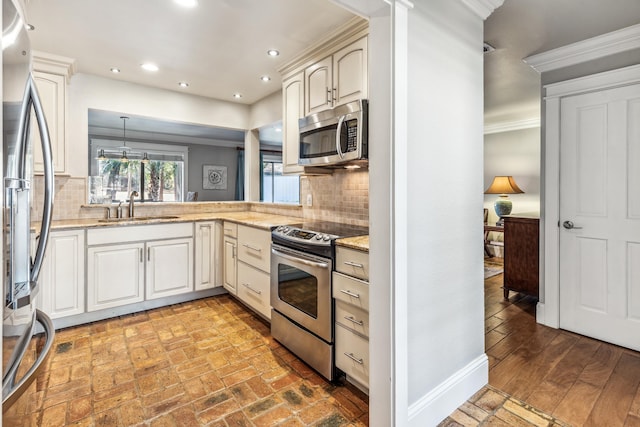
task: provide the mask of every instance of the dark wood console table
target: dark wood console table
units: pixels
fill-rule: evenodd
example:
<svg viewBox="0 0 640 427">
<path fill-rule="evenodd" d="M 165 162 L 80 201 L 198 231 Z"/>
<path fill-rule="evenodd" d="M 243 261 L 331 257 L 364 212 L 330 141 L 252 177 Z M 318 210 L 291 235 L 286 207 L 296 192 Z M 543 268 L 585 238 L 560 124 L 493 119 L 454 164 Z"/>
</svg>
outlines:
<svg viewBox="0 0 640 427">
<path fill-rule="evenodd" d="M 533 217 L 526 217 L 510 216 L 504 218 L 504 271 L 503 280 L 504 298 L 508 300 L 509 290 L 537 297 L 539 296 L 539 218 Z"/>
</svg>

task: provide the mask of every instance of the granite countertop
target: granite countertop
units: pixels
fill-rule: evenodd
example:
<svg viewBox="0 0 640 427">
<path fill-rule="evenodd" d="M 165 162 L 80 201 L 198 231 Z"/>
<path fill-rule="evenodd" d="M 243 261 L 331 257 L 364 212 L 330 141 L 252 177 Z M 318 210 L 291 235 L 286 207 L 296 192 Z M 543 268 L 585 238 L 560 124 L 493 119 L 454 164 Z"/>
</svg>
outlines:
<svg viewBox="0 0 640 427">
<path fill-rule="evenodd" d="M 138 225 L 161 224 L 218 220 L 228 221 L 251 226 L 262 229 L 269 230 L 275 226 L 293 224 L 301 222 L 302 218 L 273 214 L 269 214 L 254 212 L 240 211 L 242 212 L 217 212 L 190 214 L 162 215 L 157 218 L 149 217 L 149 219 L 139 220 L 101 221 L 98 219 L 87 219 L 57 220 L 52 222 L 51 229 L 58 230 L 80 228 L 89 228 Z M 32 227 L 39 228 L 39 223 L 33 223 Z M 141 217 L 147 217 L 141 214 Z"/>
<path fill-rule="evenodd" d="M 338 239 L 336 241 L 336 245 L 341 246 L 352 249 L 364 251 L 369 251 L 369 236 L 368 235 L 364 236 L 360 236 Z"/>
</svg>

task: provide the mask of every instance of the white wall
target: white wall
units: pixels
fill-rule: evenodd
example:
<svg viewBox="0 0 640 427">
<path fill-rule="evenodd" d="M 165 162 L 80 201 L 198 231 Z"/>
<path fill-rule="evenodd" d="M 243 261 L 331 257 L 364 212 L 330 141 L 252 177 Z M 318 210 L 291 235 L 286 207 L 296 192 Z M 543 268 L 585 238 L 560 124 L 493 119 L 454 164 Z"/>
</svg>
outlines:
<svg viewBox="0 0 640 427">
<path fill-rule="evenodd" d="M 484 138 L 484 189 L 488 188 L 492 181 L 494 176 L 505 175 L 512 175 L 516 183 L 525 193 L 509 195 L 513 205 L 512 214 L 525 213 L 540 213 L 540 180 L 541 146 L 540 127 L 531 128 L 490 134 L 486 134 Z M 484 207 L 489 209 L 489 222 L 495 222 L 498 218 L 493 207 L 493 203 L 499 196 L 489 194 L 484 196 Z"/>
<path fill-rule="evenodd" d="M 482 209 L 483 143 L 483 57 L 482 51 L 483 21 L 462 3 L 448 0 L 434 0 L 427 2 L 417 2 L 409 15 L 408 132 L 407 172 L 409 186 L 405 217 L 408 227 L 406 242 L 408 246 L 408 395 L 412 425 L 428 425 L 445 412 L 456 408 L 450 406 L 456 398 L 461 398 L 460 391 L 468 397 L 488 378 L 488 366 L 484 352 L 484 319 L 483 254 L 479 243 L 482 238 L 482 218 L 478 213 Z M 464 389 L 454 393 L 440 389 L 457 377 L 465 384 Z M 437 390 L 444 396 L 444 400 L 438 401 Z"/>
<path fill-rule="evenodd" d="M 69 88 L 68 140 L 69 164 L 69 173 L 73 176 L 87 176 L 88 162 L 88 112 L 90 108 L 176 121 L 237 129 L 248 129 L 250 106 L 164 90 L 81 73 L 73 76 Z"/>
<path fill-rule="evenodd" d="M 283 115 L 282 90 L 278 90 L 273 93 L 258 101 L 251 105 L 250 112 L 249 125 L 248 129 L 256 129 L 282 120 Z"/>
</svg>

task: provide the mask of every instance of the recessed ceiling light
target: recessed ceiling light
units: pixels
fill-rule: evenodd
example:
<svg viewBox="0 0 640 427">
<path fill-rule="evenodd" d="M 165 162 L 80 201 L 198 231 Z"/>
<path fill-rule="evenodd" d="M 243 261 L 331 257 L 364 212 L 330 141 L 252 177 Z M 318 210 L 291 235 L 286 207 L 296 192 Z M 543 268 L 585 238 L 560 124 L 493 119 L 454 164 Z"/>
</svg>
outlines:
<svg viewBox="0 0 640 427">
<path fill-rule="evenodd" d="M 267 82 L 271 80 L 271 78 L 269 76 L 265 75 L 263 76 L 260 77 L 260 78 L 263 82 Z"/>
<path fill-rule="evenodd" d="M 183 88 L 186 88 L 190 85 L 186 82 L 179 82 L 178 85 Z"/>
<path fill-rule="evenodd" d="M 156 65 L 152 63 L 145 63 L 141 64 L 141 68 L 142 68 L 147 71 L 155 72 L 159 70 L 159 67 Z"/>
<path fill-rule="evenodd" d="M 188 8 L 192 8 L 197 6 L 198 5 L 198 1 L 196 0 L 174 0 L 175 3 L 181 6 Z"/>
<path fill-rule="evenodd" d="M 234 93 L 233 96 L 234 98 L 238 99 L 242 98 L 242 94 L 238 93 Z"/>
<path fill-rule="evenodd" d="M 115 74 L 117 74 L 121 72 L 121 70 L 120 69 L 116 67 L 112 67 L 111 69 L 110 67 L 110 71 Z"/>
<path fill-rule="evenodd" d="M 276 57 L 279 56 L 279 51 L 274 49 L 271 49 L 267 51 L 267 54 L 272 57 Z"/>
</svg>

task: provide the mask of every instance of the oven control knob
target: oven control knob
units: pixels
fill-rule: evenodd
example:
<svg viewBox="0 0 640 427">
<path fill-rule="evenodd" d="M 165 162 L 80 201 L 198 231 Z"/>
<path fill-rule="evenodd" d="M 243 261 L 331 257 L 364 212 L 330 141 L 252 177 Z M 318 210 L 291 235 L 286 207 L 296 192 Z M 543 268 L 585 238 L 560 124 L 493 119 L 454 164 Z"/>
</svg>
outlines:
<svg viewBox="0 0 640 427">
<path fill-rule="evenodd" d="M 276 230 L 277 232 L 281 232 L 284 228 L 283 226 L 278 226 Z"/>
<path fill-rule="evenodd" d="M 323 239 L 324 241 L 328 241 L 332 238 L 328 235 L 324 235 Z"/>
<path fill-rule="evenodd" d="M 316 240 L 321 240 L 323 236 L 322 234 L 318 234 L 315 236 Z"/>
</svg>

